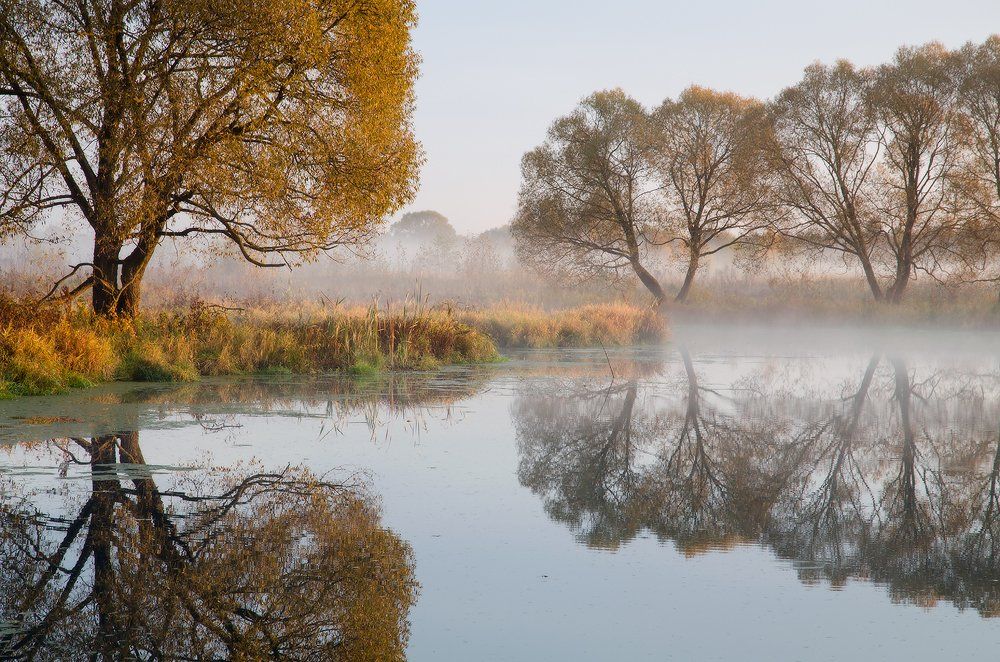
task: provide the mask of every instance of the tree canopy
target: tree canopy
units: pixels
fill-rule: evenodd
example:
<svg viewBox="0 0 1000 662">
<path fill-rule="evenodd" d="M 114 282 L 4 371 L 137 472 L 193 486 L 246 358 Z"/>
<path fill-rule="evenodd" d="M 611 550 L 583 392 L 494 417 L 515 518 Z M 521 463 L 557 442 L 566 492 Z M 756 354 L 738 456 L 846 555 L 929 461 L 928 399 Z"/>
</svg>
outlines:
<svg viewBox="0 0 1000 662">
<path fill-rule="evenodd" d="M 457 233 L 447 217 L 437 211 L 426 210 L 424 211 L 410 212 L 403 214 L 401 218 L 391 226 L 390 232 L 393 237 L 404 239 L 429 240 L 442 240 L 449 241 L 457 239 Z"/>
<path fill-rule="evenodd" d="M 766 249 L 776 245 L 814 253 L 811 257 L 838 256 L 862 273 L 874 299 L 898 304 L 918 273 L 939 281 L 997 280 L 995 264 L 1000 233 L 1000 36 L 953 51 L 935 42 L 899 49 L 889 63 L 861 69 L 846 61 L 808 66 L 801 80 L 768 102 L 693 86 L 649 112 L 622 90 L 596 92 L 551 125 L 545 143 L 524 155 L 518 210 L 511 228 L 523 258 L 542 272 L 617 280 L 632 271 L 660 304 L 666 297 L 661 268 L 653 259 L 683 257 L 687 267 L 675 299 L 683 302 L 705 257 L 732 246 Z M 668 243 L 682 248 L 681 255 L 657 250 Z"/>
<path fill-rule="evenodd" d="M 650 234 L 656 232 L 657 212 L 652 195 L 659 188 L 653 176 L 653 150 L 646 113 L 640 104 L 619 89 L 592 94 L 582 101 L 573 112 L 555 121 L 549 128 L 546 141 L 525 155 L 522 161 L 522 181 L 517 212 L 510 229 L 518 242 L 518 254 L 525 262 L 544 272 L 585 278 L 596 275 L 620 277 L 630 272 L 636 274 L 658 303 L 667 297 L 658 280 L 645 266 Z"/>
<path fill-rule="evenodd" d="M 683 91 L 677 100 L 666 100 L 651 114 L 654 136 L 654 167 L 662 185 L 659 197 L 662 205 L 659 242 L 680 244 L 687 255 L 685 278 L 676 296 L 676 301 L 684 301 L 689 293 L 702 259 L 730 247 L 751 242 L 768 224 L 767 212 L 773 211 L 765 165 L 768 130 L 763 118 L 764 105 L 756 99 L 694 86 Z"/>
</svg>

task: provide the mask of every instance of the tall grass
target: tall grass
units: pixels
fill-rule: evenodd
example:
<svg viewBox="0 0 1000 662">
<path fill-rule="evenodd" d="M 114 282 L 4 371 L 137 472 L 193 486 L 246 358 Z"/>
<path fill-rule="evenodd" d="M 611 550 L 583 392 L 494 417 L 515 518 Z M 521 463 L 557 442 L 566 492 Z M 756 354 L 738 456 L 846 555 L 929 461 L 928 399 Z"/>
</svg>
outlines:
<svg viewBox="0 0 1000 662">
<path fill-rule="evenodd" d="M 607 346 L 622 346 L 662 341 L 670 334 L 664 316 L 653 309 L 624 303 L 591 304 L 562 310 L 548 311 L 522 304 L 509 303 L 458 312 L 456 316 L 461 322 L 481 330 L 492 338 L 501 347 L 526 347 L 531 348 Z"/>
<path fill-rule="evenodd" d="M 224 375 L 269 372 L 306 373 L 334 371 L 373 372 L 385 369 L 427 369 L 446 363 L 492 361 L 499 357 L 490 338 L 446 312 L 419 305 L 383 308 L 375 303 L 365 307 L 307 306 L 232 310 L 202 303 L 183 311 L 160 311 L 132 321 L 98 319 L 81 306 L 36 310 L 8 300 L 0 302 L 0 397 L 54 393 L 70 388 L 108 380 L 189 381 L 203 375 Z"/>
<path fill-rule="evenodd" d="M 493 361 L 499 358 L 497 347 L 535 347 L 621 346 L 663 340 L 668 334 L 663 317 L 650 309 L 621 303 L 589 305 L 550 312 L 521 304 L 503 304 L 477 310 L 455 310 L 448 306 L 430 307 L 420 300 L 385 307 L 374 301 L 367 306 L 308 302 L 289 304 L 260 304 L 237 309 L 199 302 L 182 309 L 165 309 L 148 313 L 135 320 L 111 320 L 95 317 L 83 304 L 38 308 L 0 297 L 0 399 L 29 394 L 49 394 L 106 380 L 191 382 L 201 376 L 271 373 L 302 374 L 341 371 L 363 375 L 388 370 L 429 369 L 443 364 Z"/>
</svg>

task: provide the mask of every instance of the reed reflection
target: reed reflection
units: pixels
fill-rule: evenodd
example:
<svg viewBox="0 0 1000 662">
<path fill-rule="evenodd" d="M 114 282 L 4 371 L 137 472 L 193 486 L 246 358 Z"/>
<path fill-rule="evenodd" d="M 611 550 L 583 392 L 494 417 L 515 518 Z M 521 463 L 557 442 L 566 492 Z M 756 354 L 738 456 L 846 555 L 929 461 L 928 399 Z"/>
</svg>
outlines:
<svg viewBox="0 0 1000 662">
<path fill-rule="evenodd" d="M 902 358 L 874 356 L 832 394 L 781 390 L 790 379 L 779 370 L 755 376 L 751 388 L 717 388 L 703 384 L 694 359 L 682 348 L 678 365 L 682 378 L 679 389 L 640 380 L 568 389 L 535 389 L 521 393 L 513 407 L 520 456 L 519 479 L 543 499 L 549 516 L 570 526 L 588 545 L 614 548 L 645 530 L 673 543 L 686 555 L 745 543 L 764 544 L 794 564 L 803 582 L 825 581 L 837 588 L 852 577 L 886 584 L 894 600 L 930 605 L 941 598 L 990 616 L 1000 612 L 998 572 L 1000 441 L 997 430 L 1000 415 L 993 376 L 912 370 Z"/>
<path fill-rule="evenodd" d="M 408 634 L 407 614 L 417 592 L 409 546 L 381 525 L 376 505 L 359 489 L 324 481 L 301 469 L 267 472 L 244 468 L 220 472 L 191 472 L 169 489 L 160 489 L 143 457 L 136 431 L 99 437 L 53 440 L 53 445 L 90 469 L 86 489 L 62 499 L 45 490 L 28 494 L 14 484 L 5 485 L 0 501 L 0 657 L 7 659 L 318 659 L 403 660 Z"/>
</svg>

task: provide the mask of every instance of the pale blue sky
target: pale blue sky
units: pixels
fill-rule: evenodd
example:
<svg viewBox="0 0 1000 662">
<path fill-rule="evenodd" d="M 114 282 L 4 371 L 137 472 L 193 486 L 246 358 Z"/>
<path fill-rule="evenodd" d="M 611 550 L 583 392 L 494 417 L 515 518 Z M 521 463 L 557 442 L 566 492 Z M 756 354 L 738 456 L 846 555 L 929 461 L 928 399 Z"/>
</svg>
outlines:
<svg viewBox="0 0 1000 662">
<path fill-rule="evenodd" d="M 953 47 L 1000 31 L 1000 0 L 834 0 L 820 3 L 801 0 L 717 1 L 591 0 L 417 0 L 421 19 L 414 41 L 424 60 L 417 88 L 416 130 L 427 155 L 418 196 L 409 209 L 436 209 L 449 217 L 460 232 L 475 232 L 506 223 L 514 211 L 521 155 L 542 140 L 548 124 L 592 91 L 619 86 L 650 106 L 694 83 L 767 98 L 797 80 L 803 67 L 814 60 L 829 62 L 842 57 L 867 66 L 888 59 L 899 45 L 937 40 Z"/>
</svg>

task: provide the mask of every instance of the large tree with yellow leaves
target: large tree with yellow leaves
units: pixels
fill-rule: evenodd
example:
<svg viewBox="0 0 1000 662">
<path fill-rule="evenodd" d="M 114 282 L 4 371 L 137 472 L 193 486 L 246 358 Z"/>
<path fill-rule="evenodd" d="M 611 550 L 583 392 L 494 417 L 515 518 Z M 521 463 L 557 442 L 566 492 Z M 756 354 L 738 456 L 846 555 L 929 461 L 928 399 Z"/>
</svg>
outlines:
<svg viewBox="0 0 1000 662">
<path fill-rule="evenodd" d="M 55 210 L 93 229 L 93 261 L 75 266 L 72 273 L 86 276 L 72 291 L 93 287 L 93 307 L 99 314 L 133 316 L 138 309 L 142 276 L 157 246 L 166 237 L 216 236 L 228 241 L 246 259 L 260 266 L 278 265 L 362 239 L 413 196 L 420 156 L 412 131 L 413 84 L 419 63 L 409 38 L 416 19 L 411 0 L 0 0 L 0 233 L 25 230 Z"/>
</svg>

